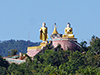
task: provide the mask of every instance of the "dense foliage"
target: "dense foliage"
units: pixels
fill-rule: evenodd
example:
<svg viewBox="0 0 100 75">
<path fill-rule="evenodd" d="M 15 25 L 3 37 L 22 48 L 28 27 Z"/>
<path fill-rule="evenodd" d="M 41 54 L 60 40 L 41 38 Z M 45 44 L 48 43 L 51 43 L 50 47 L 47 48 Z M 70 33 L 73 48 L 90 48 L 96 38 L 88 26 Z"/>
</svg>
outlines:
<svg viewBox="0 0 100 75">
<path fill-rule="evenodd" d="M 54 49 L 51 45 L 46 46 L 43 50 L 34 57 L 34 60 L 30 60 L 30 57 L 27 56 L 26 62 L 19 65 L 13 63 L 6 67 L 4 66 L 0 66 L 0 75 L 6 75 L 4 74 L 11 75 L 100 75 L 100 38 L 94 37 L 93 36 L 90 42 L 90 46 L 87 47 L 86 45 L 86 41 L 84 41 L 80 43 L 82 47 L 80 50 L 74 51 L 73 52 L 69 50 L 64 51 L 64 50 L 61 49 L 60 45 L 58 45 L 58 47 Z M 1 57 L 0 60 L 2 60 Z M 5 62 L 4 59 L 3 61 Z"/>
<path fill-rule="evenodd" d="M 12 49 L 13 51 L 14 49 L 18 50 L 18 54 L 19 52 L 26 53 L 27 51 L 27 47 L 30 46 L 36 46 L 40 44 L 40 42 L 33 43 L 33 42 L 21 40 L 16 40 L 18 41 L 12 40 L 10 40 L 6 41 L 0 42 L 0 55 L 4 56 L 8 56 Z"/>
</svg>

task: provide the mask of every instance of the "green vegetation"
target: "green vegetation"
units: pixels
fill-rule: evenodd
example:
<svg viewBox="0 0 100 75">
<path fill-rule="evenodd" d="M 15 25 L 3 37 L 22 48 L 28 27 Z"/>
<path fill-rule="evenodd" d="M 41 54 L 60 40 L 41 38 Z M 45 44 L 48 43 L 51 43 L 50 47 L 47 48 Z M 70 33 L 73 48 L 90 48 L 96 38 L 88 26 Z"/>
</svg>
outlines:
<svg viewBox="0 0 100 75">
<path fill-rule="evenodd" d="M 67 50 L 65 51 L 61 49 L 61 48 L 59 44 L 58 47 L 54 49 L 53 49 L 51 45 L 47 45 L 44 49 L 33 58 L 35 60 L 31 60 L 30 57 L 27 56 L 26 62 L 19 65 L 13 63 L 9 65 L 8 63 L 1 65 L 0 66 L 0 75 L 100 75 L 100 38 L 98 38 L 94 36 L 91 39 L 90 44 L 91 45 L 87 47 L 86 44 L 87 44 L 86 41 L 81 42 L 81 44 L 82 48 L 80 50 L 74 51 Z M 1 58 L 3 57 L 0 57 L 0 61 L 5 62 L 7 62 Z"/>
<path fill-rule="evenodd" d="M 18 50 L 16 49 L 12 49 L 12 50 L 8 52 L 8 56 L 12 56 L 17 54 Z"/>
<path fill-rule="evenodd" d="M 7 68 L 9 67 L 9 63 L 5 60 L 3 59 L 1 55 L 0 56 L 0 75 L 4 75 L 7 74 Z"/>
<path fill-rule="evenodd" d="M 20 51 L 22 53 L 26 53 L 27 51 L 27 47 L 30 46 L 37 46 L 41 43 L 39 42 L 33 43 L 33 42 L 21 40 L 16 40 L 18 41 L 13 40 L 10 40 L 6 41 L 0 42 L 0 55 L 4 57 L 5 56 L 12 55 L 14 55 L 10 53 L 13 52 L 10 50 L 16 50 L 14 49 L 18 50 L 18 54 Z"/>
</svg>

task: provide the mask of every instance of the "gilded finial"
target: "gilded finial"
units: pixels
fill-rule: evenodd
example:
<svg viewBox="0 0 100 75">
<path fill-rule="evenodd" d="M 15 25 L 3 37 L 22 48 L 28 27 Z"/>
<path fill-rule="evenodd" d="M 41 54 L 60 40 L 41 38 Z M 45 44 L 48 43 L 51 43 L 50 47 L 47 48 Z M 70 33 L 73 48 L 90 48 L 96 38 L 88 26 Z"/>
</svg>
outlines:
<svg viewBox="0 0 100 75">
<path fill-rule="evenodd" d="M 56 25 L 56 23 L 53 24 Z"/>
<path fill-rule="evenodd" d="M 54 28 L 58 28 L 56 26 L 56 23 L 54 23 Z"/>
<path fill-rule="evenodd" d="M 54 30 L 52 34 L 58 34 L 57 30 L 56 23 L 54 23 Z"/>
</svg>

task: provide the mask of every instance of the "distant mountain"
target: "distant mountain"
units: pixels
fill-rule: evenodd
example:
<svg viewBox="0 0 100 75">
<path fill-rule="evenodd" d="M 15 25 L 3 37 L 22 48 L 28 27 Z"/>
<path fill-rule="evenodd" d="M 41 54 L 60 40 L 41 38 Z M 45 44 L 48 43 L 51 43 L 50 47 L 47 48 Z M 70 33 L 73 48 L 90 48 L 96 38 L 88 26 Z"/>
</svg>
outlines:
<svg viewBox="0 0 100 75">
<path fill-rule="evenodd" d="M 27 51 L 27 47 L 30 46 L 37 46 L 41 43 L 39 42 L 34 42 L 36 43 L 33 42 L 21 40 L 16 40 L 18 41 L 14 40 L 11 40 L 13 39 L 1 42 L 0 40 L 0 55 L 4 57 L 4 56 L 8 56 L 8 51 L 12 50 L 13 49 L 17 49 L 19 54 L 19 52 L 23 53 L 26 53 Z"/>
</svg>

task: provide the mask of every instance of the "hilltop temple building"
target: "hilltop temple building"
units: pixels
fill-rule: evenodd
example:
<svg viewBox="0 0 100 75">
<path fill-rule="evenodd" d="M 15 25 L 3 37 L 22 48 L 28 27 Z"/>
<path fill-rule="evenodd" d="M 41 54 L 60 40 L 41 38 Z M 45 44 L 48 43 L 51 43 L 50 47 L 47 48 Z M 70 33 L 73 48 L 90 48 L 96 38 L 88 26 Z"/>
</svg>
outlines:
<svg viewBox="0 0 100 75">
<path fill-rule="evenodd" d="M 73 29 L 70 27 L 70 23 L 67 24 L 67 27 L 65 27 L 64 32 L 64 34 L 59 34 L 58 30 L 57 32 L 56 22 L 54 25 L 54 29 L 50 37 L 51 37 L 52 40 L 49 40 L 49 44 L 48 42 L 48 28 L 46 27 L 46 23 L 43 23 L 42 26 L 39 31 L 40 31 L 40 40 L 44 41 L 38 46 L 28 47 L 27 48 L 27 53 L 25 54 L 19 53 L 19 55 L 17 55 L 5 57 L 3 58 L 6 59 L 9 63 L 13 63 L 20 64 L 24 62 L 26 62 L 27 56 L 27 55 L 31 57 L 33 57 L 38 53 L 43 50 L 46 45 L 50 44 L 51 45 L 55 48 L 60 44 L 62 49 L 65 50 L 69 50 L 73 51 L 74 49 L 74 51 L 79 49 L 81 47 L 77 42 L 77 37 L 76 39 L 73 33 Z"/>
<path fill-rule="evenodd" d="M 56 23 L 54 25 L 54 29 L 50 37 L 51 37 L 52 41 L 51 39 L 53 47 L 55 48 L 59 45 L 57 44 L 60 44 L 62 49 L 64 50 L 68 50 L 68 49 L 73 51 L 74 50 L 78 49 L 82 46 L 80 46 L 78 42 L 77 44 L 77 37 L 76 39 L 73 33 L 73 29 L 70 27 L 70 23 L 67 24 L 67 28 L 66 26 L 65 29 L 63 30 L 65 30 L 64 34 L 59 34 L 57 30 Z M 31 57 L 33 57 L 43 49 L 43 47 L 45 47 L 48 43 L 48 28 L 46 27 L 46 23 L 43 23 L 42 26 L 39 31 L 40 31 L 40 38 L 43 42 L 38 46 L 28 47 L 27 50 L 27 54 Z M 49 43 L 51 43 L 50 41 Z"/>
</svg>

